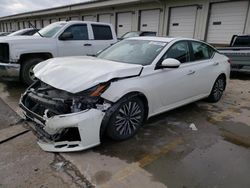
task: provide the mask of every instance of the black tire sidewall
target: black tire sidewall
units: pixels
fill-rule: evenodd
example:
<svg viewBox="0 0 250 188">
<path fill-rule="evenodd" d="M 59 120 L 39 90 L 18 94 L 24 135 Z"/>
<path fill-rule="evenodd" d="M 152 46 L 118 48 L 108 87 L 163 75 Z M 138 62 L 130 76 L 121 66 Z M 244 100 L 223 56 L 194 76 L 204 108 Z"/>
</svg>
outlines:
<svg viewBox="0 0 250 188">
<path fill-rule="evenodd" d="M 222 80 L 224 85 L 224 89 L 225 87 L 225 83 L 226 85 L 225 81 L 226 82 L 224 78 L 220 76 L 220 77 L 217 78 L 214 84 L 211 92 L 208 98 L 209 103 L 210 102 L 214 102 L 214 103 L 219 101 L 221 98 L 223 94 L 223 91 L 220 97 L 218 98 L 216 98 L 214 94 L 215 92 L 214 91 L 216 83 L 220 80 Z"/>
<path fill-rule="evenodd" d="M 20 74 L 22 82 L 26 84 L 27 85 L 31 85 L 33 82 L 34 81 L 30 78 L 29 73 L 31 67 L 38 64 L 39 63 L 45 60 L 41 58 L 33 58 L 28 60 L 24 62 L 23 62 L 21 70 L 21 74 Z"/>
<path fill-rule="evenodd" d="M 120 141 L 128 139 L 132 137 L 137 133 L 141 126 L 142 126 L 145 114 L 144 105 L 142 101 L 142 100 L 137 97 L 132 97 L 134 98 L 129 98 L 118 103 L 116 109 L 111 116 L 109 120 L 107 128 L 107 132 L 106 132 L 108 137 L 114 140 Z M 142 116 L 140 125 L 137 126 L 135 131 L 132 134 L 128 135 L 120 135 L 116 130 L 115 123 L 117 114 L 119 113 L 119 109 L 125 104 L 130 101 L 132 101 L 137 103 L 140 107 L 142 111 Z"/>
</svg>

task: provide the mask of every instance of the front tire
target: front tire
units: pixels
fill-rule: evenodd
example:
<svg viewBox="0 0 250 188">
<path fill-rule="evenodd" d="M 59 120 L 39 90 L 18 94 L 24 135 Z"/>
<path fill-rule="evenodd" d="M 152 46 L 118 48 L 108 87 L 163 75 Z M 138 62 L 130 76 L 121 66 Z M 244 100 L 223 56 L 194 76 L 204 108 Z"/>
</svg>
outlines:
<svg viewBox="0 0 250 188">
<path fill-rule="evenodd" d="M 226 81 L 224 77 L 223 76 L 219 76 L 221 77 L 218 77 L 214 84 L 214 85 L 210 94 L 207 99 L 209 100 L 207 101 L 214 103 L 218 102 L 221 98 L 225 89 L 226 83 Z"/>
<path fill-rule="evenodd" d="M 132 98 L 128 98 L 128 99 L 124 101 L 119 103 L 118 106 L 112 115 L 109 121 L 107 129 L 107 134 L 111 139 L 121 141 L 121 140 L 125 140 L 134 136 L 142 125 L 144 121 L 145 111 L 143 102 L 138 97 L 134 97 Z"/>
<path fill-rule="evenodd" d="M 21 79 L 26 85 L 30 85 L 34 82 L 35 78 L 34 74 L 33 69 L 35 66 L 36 65 L 41 62 L 45 60 L 41 58 L 33 58 L 28 60 L 24 62 L 23 62 L 21 71 L 20 75 L 21 73 Z"/>
</svg>

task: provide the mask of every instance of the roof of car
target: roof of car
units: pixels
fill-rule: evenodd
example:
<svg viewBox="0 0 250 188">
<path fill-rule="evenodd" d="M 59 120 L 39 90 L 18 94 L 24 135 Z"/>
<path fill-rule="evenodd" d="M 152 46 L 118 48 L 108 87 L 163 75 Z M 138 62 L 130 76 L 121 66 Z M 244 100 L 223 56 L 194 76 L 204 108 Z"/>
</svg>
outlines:
<svg viewBox="0 0 250 188">
<path fill-rule="evenodd" d="M 173 40 L 177 39 L 178 38 L 164 37 L 158 37 L 150 36 L 146 36 L 144 37 L 134 37 L 126 39 L 127 40 L 135 39 L 138 40 L 148 40 L 160 42 L 167 42 L 168 43 L 172 41 Z"/>
<path fill-rule="evenodd" d="M 80 23 L 79 24 L 83 23 L 87 24 L 86 23 L 94 24 L 105 25 L 113 25 L 111 23 L 97 22 L 93 21 L 89 21 L 75 20 L 72 20 L 68 21 L 63 21 L 53 22 L 56 23 L 65 23 L 72 24 L 76 24 Z"/>
</svg>

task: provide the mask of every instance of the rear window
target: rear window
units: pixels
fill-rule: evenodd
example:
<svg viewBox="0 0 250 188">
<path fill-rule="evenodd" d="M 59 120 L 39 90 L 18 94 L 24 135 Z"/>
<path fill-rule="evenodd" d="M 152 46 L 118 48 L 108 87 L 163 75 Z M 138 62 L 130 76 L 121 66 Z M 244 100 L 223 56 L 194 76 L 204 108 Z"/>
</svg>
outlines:
<svg viewBox="0 0 250 188">
<path fill-rule="evenodd" d="M 233 46 L 238 47 L 250 47 L 250 36 L 239 36 L 237 37 L 236 38 L 234 43 Z"/>
<path fill-rule="evenodd" d="M 100 25 L 92 25 L 92 27 L 95 41 L 96 40 L 111 40 L 113 39 L 112 32 L 110 26 Z"/>
<path fill-rule="evenodd" d="M 193 51 L 193 55 L 194 61 L 203 60 L 210 59 L 213 55 L 215 51 L 210 47 L 207 45 L 203 43 L 197 42 L 193 42 L 192 40 L 191 44 Z"/>
</svg>

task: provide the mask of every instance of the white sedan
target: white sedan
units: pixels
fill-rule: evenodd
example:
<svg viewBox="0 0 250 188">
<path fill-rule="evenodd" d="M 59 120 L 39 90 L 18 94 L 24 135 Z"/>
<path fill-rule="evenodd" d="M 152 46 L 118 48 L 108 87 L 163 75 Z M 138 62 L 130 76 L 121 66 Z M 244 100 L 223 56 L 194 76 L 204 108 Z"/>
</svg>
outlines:
<svg viewBox="0 0 250 188">
<path fill-rule="evenodd" d="M 222 96 L 229 78 L 230 68 L 230 60 L 211 46 L 203 42 L 191 39 L 177 38 L 144 37 L 127 39 L 117 43 L 100 53 L 95 57 L 78 57 L 56 58 L 45 61 L 37 65 L 34 70 L 37 81 L 21 96 L 20 105 L 27 118 L 35 123 L 33 127 L 39 138 L 38 144 L 46 151 L 63 152 L 83 150 L 100 144 L 104 134 L 115 140 L 124 140 L 134 136 L 148 118 L 183 105 L 205 98 L 211 102 L 218 102 Z"/>
</svg>

